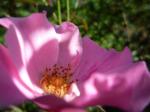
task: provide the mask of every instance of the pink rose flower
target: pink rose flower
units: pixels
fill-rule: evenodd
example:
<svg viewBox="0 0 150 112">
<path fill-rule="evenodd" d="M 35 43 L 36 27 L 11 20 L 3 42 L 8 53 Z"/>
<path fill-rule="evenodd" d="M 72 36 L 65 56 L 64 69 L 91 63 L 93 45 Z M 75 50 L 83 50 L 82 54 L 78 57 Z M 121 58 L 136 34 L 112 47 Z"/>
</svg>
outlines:
<svg viewBox="0 0 150 112">
<path fill-rule="evenodd" d="M 28 99 L 33 100 L 37 104 L 46 109 L 63 109 L 68 112 L 72 111 L 64 108 L 72 108 L 76 107 L 80 108 L 95 105 L 104 105 L 117 107 L 130 112 L 138 112 L 143 110 L 147 106 L 150 101 L 150 74 L 146 66 L 145 62 L 139 62 L 133 63 L 131 53 L 129 49 L 125 48 L 122 52 L 118 52 L 113 49 L 107 50 L 102 48 L 87 37 L 81 38 L 78 27 L 69 22 L 65 22 L 60 25 L 52 25 L 47 19 L 44 13 L 35 13 L 28 17 L 16 18 L 12 17 L 0 19 L 0 24 L 8 29 L 5 36 L 5 45 L 0 45 L 0 106 L 2 107 L 14 104 L 18 104 Z"/>
</svg>

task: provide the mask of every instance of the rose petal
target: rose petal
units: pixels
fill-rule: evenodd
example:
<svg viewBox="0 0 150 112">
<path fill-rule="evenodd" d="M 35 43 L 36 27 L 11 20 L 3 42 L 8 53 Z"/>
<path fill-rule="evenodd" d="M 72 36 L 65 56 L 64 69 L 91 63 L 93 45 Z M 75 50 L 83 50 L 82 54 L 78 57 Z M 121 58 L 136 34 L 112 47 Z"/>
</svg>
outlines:
<svg viewBox="0 0 150 112">
<path fill-rule="evenodd" d="M 34 82 L 34 84 L 39 85 L 40 80 L 43 74 L 41 73 L 45 71 L 45 69 L 51 67 L 55 62 L 56 64 L 56 60 L 58 56 L 58 41 L 56 40 L 52 40 L 46 44 L 42 46 L 42 48 L 37 51 L 35 51 L 30 60 L 28 64 L 28 72 L 30 75 L 30 79 L 31 77 L 32 82 Z"/>
<path fill-rule="evenodd" d="M 14 84 L 11 76 L 17 74 L 16 68 L 14 66 L 11 62 L 9 56 L 8 57 L 8 52 L 6 48 L 4 48 L 1 44 L 0 47 L 0 107 L 3 107 L 8 106 L 14 104 L 18 104 L 24 101 L 25 100 L 26 100 L 25 96 L 20 92 Z"/>
<path fill-rule="evenodd" d="M 36 90 L 41 93 L 42 91 L 37 87 L 39 83 L 39 78 L 41 78 L 41 72 L 47 67 L 49 67 L 56 63 L 58 56 L 58 42 L 56 39 L 55 35 L 55 31 L 53 27 L 48 21 L 45 15 L 41 13 L 35 13 L 28 17 L 20 18 L 8 18 L 0 19 L 0 24 L 2 24 L 8 28 L 8 30 L 6 34 L 6 44 L 10 52 L 11 57 L 13 58 L 13 62 L 14 62 L 18 70 L 21 75 L 20 75 L 18 80 L 21 80 L 28 86 L 32 89 Z"/>
<path fill-rule="evenodd" d="M 120 67 L 112 72 L 104 73 L 106 74 L 99 72 L 102 70 L 98 70 L 92 73 L 91 74 L 89 78 L 83 83 L 82 84 L 81 95 L 80 97 L 76 99 L 76 103 L 78 103 L 78 105 L 101 105 L 114 106 L 123 109 L 127 111 L 138 112 L 143 110 L 145 106 L 147 106 L 150 101 L 150 74 L 148 71 L 144 62 L 138 62 L 138 63 L 127 65 Z"/>
<path fill-rule="evenodd" d="M 63 23 L 59 26 L 57 26 L 56 31 L 58 35 L 58 39 L 60 43 L 59 46 L 59 50 L 60 48 L 59 53 L 58 64 L 63 65 L 71 64 L 74 70 L 76 68 L 80 60 L 80 59 L 82 52 L 82 46 L 81 39 L 78 27 L 76 26 L 72 23 L 68 22 L 65 22 Z"/>
<path fill-rule="evenodd" d="M 73 108 L 67 108 L 63 109 L 57 112 L 88 112 L 84 110 L 85 109 Z"/>
<path fill-rule="evenodd" d="M 35 99 L 33 101 L 42 108 L 49 110 L 56 110 L 61 109 L 67 107 L 69 107 L 67 108 L 74 106 L 70 104 L 64 101 L 64 100 L 54 96 L 50 95 L 44 95 L 46 96 L 42 96 Z"/>
<path fill-rule="evenodd" d="M 88 38 L 86 37 L 84 37 L 83 40 L 83 53 L 82 58 L 80 62 L 80 64 L 77 70 L 74 75 L 74 78 L 77 79 L 82 80 L 82 81 L 87 78 L 90 74 L 90 73 L 94 71 L 98 68 L 102 71 L 100 72 L 106 72 L 111 70 L 115 68 L 120 66 L 121 65 L 128 64 L 132 63 L 132 58 L 130 50 L 127 48 L 125 48 L 122 52 L 118 52 L 114 50 L 113 49 L 109 51 L 103 48 L 102 48 L 94 42 Z"/>
<path fill-rule="evenodd" d="M 51 111 L 60 112 L 85 112 L 83 109 L 76 107 L 64 101 L 64 100 L 51 95 L 45 95 L 47 96 L 42 96 L 33 100 L 34 102 L 42 108 L 49 110 L 51 112 Z"/>
<path fill-rule="evenodd" d="M 79 66 L 78 67 L 77 71 L 75 73 L 74 77 L 79 79 L 78 83 L 78 87 L 80 92 L 80 96 L 78 97 L 73 101 L 72 102 L 77 104 L 78 106 L 99 105 L 103 105 L 114 106 L 128 111 L 132 111 L 135 112 L 140 111 L 149 103 L 150 99 L 150 74 L 147 69 L 145 63 L 141 62 L 134 64 L 133 64 L 132 60 L 131 53 L 128 48 L 126 48 L 121 52 L 120 53 L 115 51 L 115 50 L 106 51 L 105 49 L 101 48 L 89 39 L 84 37 L 83 42 L 83 57 Z"/>
<path fill-rule="evenodd" d="M 3 25 L 8 28 L 8 31 L 5 38 L 6 38 L 6 44 L 9 50 L 10 50 L 11 56 L 12 56 L 17 67 L 18 68 L 21 66 L 26 65 L 29 61 L 34 53 L 35 52 L 39 50 L 43 45 L 48 44 L 51 40 L 55 40 L 56 38 L 56 33 L 52 24 L 49 23 L 44 13 L 35 13 L 30 16 L 21 18 L 6 18 L 0 19 L 0 24 Z M 43 61 L 47 64 L 45 65 L 53 65 L 57 60 L 57 48 L 56 50 L 56 54 L 53 58 L 51 52 L 47 52 L 47 53 L 48 56 L 44 58 L 47 60 L 47 61 Z M 39 58 L 38 62 L 43 60 L 43 58 Z M 44 57 L 46 55 L 42 53 L 39 55 L 44 55 L 41 57 Z M 50 61 L 48 62 L 48 59 Z M 51 51 L 51 46 L 50 49 Z M 48 57 L 49 56 L 50 56 L 52 57 Z M 49 50 L 48 48 L 47 50 Z"/>
</svg>

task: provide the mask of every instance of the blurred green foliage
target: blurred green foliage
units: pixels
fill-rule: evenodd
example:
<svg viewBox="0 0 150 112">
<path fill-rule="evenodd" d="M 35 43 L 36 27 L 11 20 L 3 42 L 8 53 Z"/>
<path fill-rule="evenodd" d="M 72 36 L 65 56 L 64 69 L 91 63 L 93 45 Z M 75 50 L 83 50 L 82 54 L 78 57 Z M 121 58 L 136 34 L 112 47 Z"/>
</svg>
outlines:
<svg viewBox="0 0 150 112">
<path fill-rule="evenodd" d="M 79 28 L 82 36 L 88 35 L 99 44 L 103 47 L 108 48 L 114 48 L 118 50 L 122 50 L 127 45 L 132 51 L 135 60 L 145 60 L 150 65 L 150 0 L 113 0 L 70 0 L 71 21 L 76 24 Z M 51 22 L 58 25 L 57 0 L 2 0 L 0 4 L 0 17 L 13 16 L 17 17 L 30 15 L 31 13 L 40 11 L 45 10 L 48 12 L 48 17 Z M 62 16 L 63 21 L 66 21 L 66 17 L 67 13 L 66 8 L 66 0 L 61 0 L 61 4 Z M 3 43 L 3 39 L 5 31 L 5 29 L 0 26 L 0 43 Z M 24 110 L 22 106 L 23 112 L 29 111 L 26 106 Z M 149 112 L 149 109 L 146 109 L 145 112 Z M 34 106 L 32 109 L 35 110 Z M 17 112 L 22 112 L 18 110 Z M 13 112 L 15 111 L 10 111 Z M 116 112 L 118 111 L 113 111 Z"/>
</svg>

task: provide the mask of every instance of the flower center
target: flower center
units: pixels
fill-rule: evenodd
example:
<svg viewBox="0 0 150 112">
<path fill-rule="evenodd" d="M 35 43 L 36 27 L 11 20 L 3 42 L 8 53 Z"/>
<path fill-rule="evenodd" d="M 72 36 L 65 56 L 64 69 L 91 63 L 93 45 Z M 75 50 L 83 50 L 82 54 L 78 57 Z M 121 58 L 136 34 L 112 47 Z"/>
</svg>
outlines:
<svg viewBox="0 0 150 112">
<path fill-rule="evenodd" d="M 40 81 L 40 84 L 42 88 L 45 92 L 47 94 L 52 94 L 58 97 L 62 97 L 66 95 L 68 93 L 70 86 L 73 81 L 70 81 L 71 75 L 72 77 L 71 67 L 68 63 L 68 66 L 66 67 L 55 65 L 50 68 L 46 68 L 42 74 L 42 77 Z"/>
</svg>

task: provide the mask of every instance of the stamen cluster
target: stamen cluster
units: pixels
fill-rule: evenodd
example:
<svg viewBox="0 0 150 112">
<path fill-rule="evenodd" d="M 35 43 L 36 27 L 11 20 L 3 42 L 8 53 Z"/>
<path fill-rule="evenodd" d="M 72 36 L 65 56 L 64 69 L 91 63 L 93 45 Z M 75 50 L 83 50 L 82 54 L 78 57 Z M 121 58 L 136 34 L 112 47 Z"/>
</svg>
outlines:
<svg viewBox="0 0 150 112">
<path fill-rule="evenodd" d="M 66 67 L 60 66 L 55 64 L 55 65 L 50 68 L 46 68 L 42 74 L 43 75 L 41 81 L 40 79 L 40 84 L 43 89 L 44 90 L 46 94 L 52 94 L 58 97 L 62 97 L 66 95 L 68 93 L 70 86 L 72 82 L 71 80 L 70 82 L 71 75 L 72 77 L 71 67 L 68 63 L 68 66 Z"/>
</svg>

